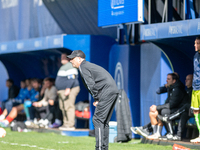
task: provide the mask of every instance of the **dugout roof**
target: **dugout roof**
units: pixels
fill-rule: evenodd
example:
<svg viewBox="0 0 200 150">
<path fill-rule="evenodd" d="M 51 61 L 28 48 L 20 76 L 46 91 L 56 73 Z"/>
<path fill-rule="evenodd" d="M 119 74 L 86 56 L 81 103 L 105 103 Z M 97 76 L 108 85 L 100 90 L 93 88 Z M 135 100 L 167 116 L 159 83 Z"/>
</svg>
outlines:
<svg viewBox="0 0 200 150">
<path fill-rule="evenodd" d="M 160 23 L 145 25 L 141 25 L 140 38 L 141 41 L 148 41 L 152 42 L 161 47 L 164 49 L 166 47 L 170 47 L 170 48 L 181 52 L 185 54 L 188 58 L 188 59 L 193 60 L 194 52 L 195 54 L 194 47 L 194 41 L 196 37 L 196 36 L 200 35 L 200 19 L 190 19 L 192 20 L 176 21 L 174 22 Z"/>
</svg>

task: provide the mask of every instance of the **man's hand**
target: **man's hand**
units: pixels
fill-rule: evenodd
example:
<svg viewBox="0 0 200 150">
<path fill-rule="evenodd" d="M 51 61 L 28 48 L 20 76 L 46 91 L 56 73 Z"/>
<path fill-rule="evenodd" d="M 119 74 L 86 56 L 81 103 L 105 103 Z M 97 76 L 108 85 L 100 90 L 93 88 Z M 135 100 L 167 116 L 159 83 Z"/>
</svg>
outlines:
<svg viewBox="0 0 200 150">
<path fill-rule="evenodd" d="M 32 105 L 36 107 L 42 107 L 42 104 L 38 102 L 34 102 Z"/>
<path fill-rule="evenodd" d="M 167 82 L 164 86 L 167 88 L 168 84 L 167 86 Z"/>
<path fill-rule="evenodd" d="M 153 112 L 157 111 L 156 107 L 157 109 L 157 106 L 156 105 L 152 105 L 150 108 L 150 111 Z"/>
<path fill-rule="evenodd" d="M 64 95 L 65 93 L 65 96 L 68 96 L 70 93 L 70 88 L 66 88 L 65 91 Z"/>
<path fill-rule="evenodd" d="M 93 101 L 93 105 L 96 107 L 98 103 L 98 101 L 94 102 Z"/>
<path fill-rule="evenodd" d="M 48 100 L 48 101 L 51 106 L 54 105 L 54 100 Z"/>
</svg>

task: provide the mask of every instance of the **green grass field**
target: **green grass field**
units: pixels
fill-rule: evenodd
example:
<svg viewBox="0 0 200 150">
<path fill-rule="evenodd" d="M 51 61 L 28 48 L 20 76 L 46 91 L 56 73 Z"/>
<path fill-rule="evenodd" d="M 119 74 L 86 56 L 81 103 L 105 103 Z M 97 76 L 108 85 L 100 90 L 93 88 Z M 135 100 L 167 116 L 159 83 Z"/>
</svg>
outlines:
<svg viewBox="0 0 200 150">
<path fill-rule="evenodd" d="M 95 138 L 93 137 L 74 137 L 64 136 L 54 133 L 46 133 L 30 132 L 24 133 L 26 132 L 13 132 L 8 128 L 6 129 L 7 133 L 6 137 L 2 138 L 0 138 L 0 150 L 13 150 L 11 149 L 20 150 L 36 150 L 38 149 L 51 150 L 94 150 L 95 142 Z M 144 144 L 140 143 L 140 140 L 133 140 L 127 143 L 110 143 L 109 146 L 109 150 L 172 150 L 172 146 L 162 146 L 150 144 Z"/>
</svg>

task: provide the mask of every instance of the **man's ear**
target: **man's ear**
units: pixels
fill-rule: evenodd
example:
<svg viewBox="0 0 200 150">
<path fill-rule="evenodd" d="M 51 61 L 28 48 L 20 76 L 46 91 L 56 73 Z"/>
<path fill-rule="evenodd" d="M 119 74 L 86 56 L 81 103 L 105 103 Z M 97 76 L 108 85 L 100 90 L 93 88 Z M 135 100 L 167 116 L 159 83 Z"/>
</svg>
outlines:
<svg viewBox="0 0 200 150">
<path fill-rule="evenodd" d="M 177 80 L 173 80 L 173 85 L 176 81 Z"/>
</svg>

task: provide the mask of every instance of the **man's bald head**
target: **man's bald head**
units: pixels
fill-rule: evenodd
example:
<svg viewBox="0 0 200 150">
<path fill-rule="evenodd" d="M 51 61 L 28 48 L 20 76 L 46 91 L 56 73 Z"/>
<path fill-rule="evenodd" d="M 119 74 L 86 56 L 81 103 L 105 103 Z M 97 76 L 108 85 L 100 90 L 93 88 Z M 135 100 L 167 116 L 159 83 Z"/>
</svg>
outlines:
<svg viewBox="0 0 200 150">
<path fill-rule="evenodd" d="M 187 85 L 187 89 L 188 88 L 192 87 L 193 76 L 194 75 L 190 74 L 186 76 L 185 85 L 186 87 Z"/>
</svg>

